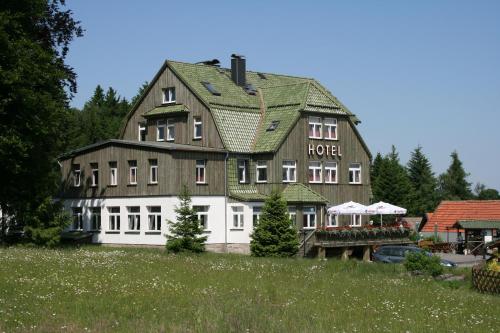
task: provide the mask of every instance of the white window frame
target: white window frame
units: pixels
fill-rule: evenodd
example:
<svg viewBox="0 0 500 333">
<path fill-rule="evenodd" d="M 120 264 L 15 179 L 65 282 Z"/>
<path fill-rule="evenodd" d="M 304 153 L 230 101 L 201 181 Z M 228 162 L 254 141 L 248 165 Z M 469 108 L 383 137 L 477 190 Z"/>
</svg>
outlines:
<svg viewBox="0 0 500 333">
<path fill-rule="evenodd" d="M 157 159 L 153 159 L 151 160 L 150 161 L 150 175 L 149 180 L 150 184 L 157 184 L 158 182 L 158 161 Z"/>
<path fill-rule="evenodd" d="M 193 138 L 196 139 L 202 139 L 203 133 L 202 118 L 200 117 L 194 117 L 193 120 Z M 199 128 L 200 135 L 197 135 L 197 128 Z"/>
<path fill-rule="evenodd" d="M 120 231 L 120 207 L 118 206 L 110 206 L 112 207 L 108 207 L 109 216 L 108 217 L 108 223 L 109 221 L 108 227 L 109 231 Z"/>
<path fill-rule="evenodd" d="M 317 220 L 317 212 L 316 207 L 312 206 L 306 206 L 308 207 L 303 207 L 303 228 L 307 230 L 308 229 L 314 229 L 316 228 Z M 309 212 L 306 210 L 313 208 L 315 212 Z M 314 216 L 314 218 L 313 219 L 310 217 Z"/>
<path fill-rule="evenodd" d="M 91 187 L 97 187 L 99 184 L 99 171 L 98 164 L 96 164 L 92 163 L 91 166 L 92 167 L 91 172 Z"/>
<path fill-rule="evenodd" d="M 335 118 L 324 118 L 324 139 L 327 140 L 338 140 L 338 134 L 337 119 Z"/>
<path fill-rule="evenodd" d="M 172 119 L 167 119 L 166 124 L 166 141 L 173 142 L 171 141 L 175 141 L 175 121 Z"/>
<path fill-rule="evenodd" d="M 197 205 L 193 206 L 193 208 L 196 212 L 197 217 L 200 224 L 203 230 L 208 230 L 209 216 L 208 211 L 209 213 L 210 206 L 206 205 Z"/>
<path fill-rule="evenodd" d="M 263 160 L 260 160 L 256 162 L 256 183 L 267 183 L 267 161 Z M 265 180 L 261 180 L 259 179 L 261 175 L 262 170 L 265 170 Z"/>
<path fill-rule="evenodd" d="M 75 164 L 73 165 L 72 166 L 73 182 L 73 186 L 76 187 L 80 187 L 81 185 L 81 169 L 79 164 Z"/>
<path fill-rule="evenodd" d="M 110 185 L 112 186 L 116 186 L 118 181 L 117 164 L 117 162 L 111 162 L 109 163 L 110 169 Z"/>
<path fill-rule="evenodd" d="M 206 184 L 206 161 L 204 160 L 196 160 L 196 184 Z"/>
<path fill-rule="evenodd" d="M 141 230 L 140 225 L 140 206 L 129 206 L 128 208 L 127 206 L 128 214 L 128 219 L 127 217 L 128 225 L 128 231 L 139 231 Z"/>
<path fill-rule="evenodd" d="M 244 227 L 244 207 L 242 206 L 232 206 L 232 229 L 243 229 Z"/>
<path fill-rule="evenodd" d="M 262 211 L 262 206 L 254 206 L 252 209 L 252 223 L 254 229 L 258 224 L 260 220 L 260 218 Z"/>
<path fill-rule="evenodd" d="M 72 219 L 73 217 L 72 226 L 72 230 L 83 230 L 83 211 L 82 207 L 72 207 Z"/>
<path fill-rule="evenodd" d="M 338 166 L 337 162 L 330 161 L 326 161 L 324 166 L 325 170 L 325 183 L 335 184 L 338 183 Z M 332 180 L 332 173 L 334 172 L 335 177 Z"/>
<path fill-rule="evenodd" d="M 247 174 L 248 160 L 244 159 L 238 159 L 237 162 L 238 178 L 238 182 L 241 183 L 248 183 L 247 176 Z M 239 176 L 241 175 L 242 177 Z"/>
<path fill-rule="evenodd" d="M 327 226 L 330 227 L 337 227 L 339 226 L 338 221 L 338 217 L 340 216 L 332 214 L 328 214 L 327 222 Z"/>
<path fill-rule="evenodd" d="M 361 214 L 352 214 L 351 217 L 350 222 L 350 226 L 353 227 L 360 227 L 362 223 L 361 216 Z"/>
<path fill-rule="evenodd" d="M 176 96 L 175 87 L 169 87 L 164 89 L 163 90 L 163 104 L 175 103 L 176 101 Z"/>
<path fill-rule="evenodd" d="M 90 218 L 91 224 L 91 230 L 101 230 L 101 207 L 92 207 L 90 208 L 91 212 L 91 220 Z"/>
<path fill-rule="evenodd" d="M 352 184 L 360 184 L 362 183 L 361 172 L 361 163 L 360 163 L 354 162 L 356 163 L 350 163 L 349 168 L 349 183 Z"/>
<path fill-rule="evenodd" d="M 146 140 L 142 140 L 142 133 L 143 131 L 146 132 L 146 125 L 142 123 L 139 123 L 138 126 L 138 141 L 144 141 Z"/>
<path fill-rule="evenodd" d="M 159 120 L 157 121 L 156 136 L 156 141 L 165 141 L 166 131 L 166 122 L 163 120 Z M 161 137 L 160 135 L 161 131 L 163 135 Z M 160 130 L 161 129 L 163 130 Z"/>
<path fill-rule="evenodd" d="M 137 185 L 137 161 L 135 160 L 130 160 L 129 163 L 129 185 Z"/>
<path fill-rule="evenodd" d="M 294 206 L 289 206 L 288 209 L 288 214 L 293 226 L 296 226 L 297 222 L 297 208 Z"/>
<path fill-rule="evenodd" d="M 309 116 L 308 119 L 309 122 L 308 131 L 309 138 L 314 139 L 321 139 L 322 137 L 322 122 L 321 117 L 315 116 Z M 316 132 L 319 133 L 319 137 L 315 135 Z"/>
<path fill-rule="evenodd" d="M 309 168 L 308 175 L 309 183 L 322 183 L 322 166 L 321 161 L 310 161 L 309 164 Z M 311 171 L 312 173 L 312 181 L 311 178 Z"/>
<path fill-rule="evenodd" d="M 283 183 L 293 183 L 297 181 L 297 162 L 295 161 L 288 160 L 284 160 L 282 164 L 283 170 L 283 176 L 285 176 L 282 180 Z M 291 175 L 293 174 L 293 180 L 291 176 Z"/>
<path fill-rule="evenodd" d="M 161 220 L 162 222 L 161 213 L 161 206 L 149 206 L 148 209 L 148 230 L 151 232 L 156 232 L 161 231 Z"/>
</svg>

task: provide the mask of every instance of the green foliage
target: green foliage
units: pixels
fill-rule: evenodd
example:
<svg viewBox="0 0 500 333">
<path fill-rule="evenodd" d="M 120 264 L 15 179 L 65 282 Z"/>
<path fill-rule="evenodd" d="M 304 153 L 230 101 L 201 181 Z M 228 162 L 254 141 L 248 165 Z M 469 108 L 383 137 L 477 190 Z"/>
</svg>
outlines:
<svg viewBox="0 0 500 333">
<path fill-rule="evenodd" d="M 280 192 L 274 191 L 266 200 L 261 213 L 260 219 L 251 236 L 250 249 L 253 256 L 262 257 L 272 256 L 275 257 L 287 257 L 295 255 L 298 251 L 298 236 L 297 232 L 293 226 L 288 214 L 286 201 L 282 198 Z"/>
<path fill-rule="evenodd" d="M 56 0 L 18 0 L 14 1 L 1 1 L 0 6 L 0 173 L 0 209 L 15 220 L 18 226 L 26 226 L 33 230 L 39 227 L 30 223 L 38 223 L 36 216 L 47 197 L 55 193 L 60 179 L 60 171 L 56 158 L 63 150 L 68 140 L 68 126 L 71 122 L 70 112 L 67 106 L 72 93 L 76 92 L 76 76 L 72 68 L 65 64 L 65 57 L 68 51 L 68 46 L 74 37 L 82 36 L 82 30 L 78 22 L 73 19 L 71 11 L 60 8 L 64 1 Z M 30 233 L 38 240 L 53 238 L 49 235 L 34 232 Z"/>
<path fill-rule="evenodd" d="M 183 252 L 188 252 L 199 253 L 205 251 L 204 243 L 208 237 L 204 236 L 201 236 L 203 231 L 197 216 L 197 212 L 191 207 L 191 198 L 186 186 L 184 186 L 179 197 L 180 203 L 175 210 L 177 217 L 176 222 L 168 221 L 170 228 L 170 234 L 166 236 L 167 238 L 166 249 L 170 252 L 176 253 Z"/>
<path fill-rule="evenodd" d="M 466 200 L 472 198 L 471 183 L 467 182 L 468 173 L 466 173 L 464 169 L 456 151 L 451 154 L 452 161 L 447 171 L 439 176 L 439 196 L 441 200 Z"/>
<path fill-rule="evenodd" d="M 411 154 L 410 160 L 407 165 L 408 176 L 412 187 L 412 194 L 409 201 L 408 212 L 409 215 L 419 216 L 423 216 L 426 212 L 430 212 L 434 210 L 437 204 L 436 192 L 437 182 L 432 171 L 431 165 L 429 161 L 422 151 L 422 147 L 418 146 Z"/>
<path fill-rule="evenodd" d="M 429 255 L 424 252 L 419 252 L 411 253 L 411 252 L 406 255 L 404 265 L 407 270 L 411 272 L 418 272 L 430 275 L 435 277 L 442 274 L 444 270 L 439 257 L 433 255 Z"/>
<path fill-rule="evenodd" d="M 50 197 L 46 197 L 42 202 L 34 211 L 30 210 L 29 213 L 24 216 L 26 224 L 25 231 L 26 238 L 28 242 L 36 245 L 52 247 L 59 244 L 62 230 L 70 224 L 71 219 L 69 215 L 63 208 L 60 202 L 54 202 Z"/>
<path fill-rule="evenodd" d="M 479 200 L 496 200 L 500 199 L 500 195 L 498 191 L 496 189 L 488 188 L 483 184 L 479 183 L 477 183 L 474 190 L 475 194 L 476 194 L 475 198 Z"/>
</svg>

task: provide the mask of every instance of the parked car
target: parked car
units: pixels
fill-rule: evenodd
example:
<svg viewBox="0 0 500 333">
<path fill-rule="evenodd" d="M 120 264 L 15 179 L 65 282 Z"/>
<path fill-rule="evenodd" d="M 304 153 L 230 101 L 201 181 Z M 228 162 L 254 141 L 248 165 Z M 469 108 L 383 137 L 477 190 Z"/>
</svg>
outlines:
<svg viewBox="0 0 500 333">
<path fill-rule="evenodd" d="M 373 255 L 373 261 L 387 263 L 402 263 L 405 259 L 406 253 L 414 253 L 416 252 L 429 254 L 427 255 L 432 256 L 432 254 L 422 249 L 415 246 L 395 246 L 389 245 L 387 246 L 381 246 Z M 449 260 L 441 259 L 441 265 L 447 267 L 455 267 L 458 265 L 454 262 Z"/>
</svg>

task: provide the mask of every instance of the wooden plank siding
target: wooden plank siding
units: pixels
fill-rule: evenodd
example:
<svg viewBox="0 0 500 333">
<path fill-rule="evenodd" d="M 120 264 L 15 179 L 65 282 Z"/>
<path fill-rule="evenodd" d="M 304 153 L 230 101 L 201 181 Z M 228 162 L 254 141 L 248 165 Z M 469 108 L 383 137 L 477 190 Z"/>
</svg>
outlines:
<svg viewBox="0 0 500 333">
<path fill-rule="evenodd" d="M 224 187 L 223 174 L 219 171 L 224 169 L 224 153 L 218 153 L 169 151 L 146 148 L 118 147 L 111 146 L 81 154 L 73 158 L 62 161 L 62 179 L 61 198 L 123 197 L 171 195 L 178 195 L 183 185 L 186 184 L 191 194 L 204 196 L 209 195 L 224 195 Z M 206 160 L 206 184 L 196 184 L 196 160 Z M 156 159 L 158 163 L 158 184 L 149 184 L 150 159 Z M 137 185 L 129 185 L 129 165 L 128 161 L 137 160 Z M 81 172 L 81 187 L 72 187 L 72 168 L 73 164 L 79 164 Z M 91 163 L 97 163 L 99 171 L 99 186 L 91 188 Z M 110 185 L 110 169 L 109 162 L 117 162 L 118 174 L 117 186 Z"/>
<path fill-rule="evenodd" d="M 126 124 L 122 139 L 129 140 L 138 140 L 138 124 L 145 121 L 143 114 L 159 106 L 163 105 L 163 89 L 170 87 L 175 87 L 176 95 L 176 103 L 186 105 L 190 113 L 186 116 L 170 116 L 169 118 L 175 119 L 175 143 L 188 144 L 198 146 L 217 148 L 224 148 L 223 144 L 210 111 L 168 67 L 166 67 L 143 100 L 138 106 Z M 156 141 L 156 121 L 159 119 L 167 120 L 167 117 L 156 117 L 147 122 L 147 141 Z M 202 117 L 203 136 L 202 139 L 194 139 L 193 127 L 194 127 L 193 117 Z"/>
</svg>

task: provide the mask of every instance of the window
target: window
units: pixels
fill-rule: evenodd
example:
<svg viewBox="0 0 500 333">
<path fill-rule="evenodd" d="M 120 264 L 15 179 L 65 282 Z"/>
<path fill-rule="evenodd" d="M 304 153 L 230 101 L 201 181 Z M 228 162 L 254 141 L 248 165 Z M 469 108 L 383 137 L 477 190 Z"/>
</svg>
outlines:
<svg viewBox="0 0 500 333">
<path fill-rule="evenodd" d="M 81 184 L 81 174 L 80 165 L 78 164 L 73 164 L 72 166 L 73 182 L 73 186 L 75 187 L 79 187 Z"/>
<path fill-rule="evenodd" d="M 325 183 L 337 183 L 337 162 L 326 162 L 325 165 Z"/>
<path fill-rule="evenodd" d="M 73 219 L 72 228 L 75 230 L 82 230 L 83 228 L 83 223 L 82 208 L 80 207 L 73 207 L 72 209 L 72 213 Z"/>
<path fill-rule="evenodd" d="M 140 207 L 136 206 L 132 207 L 128 207 L 128 229 L 131 231 L 139 231 L 140 229 Z"/>
<path fill-rule="evenodd" d="M 139 123 L 138 128 L 138 141 L 146 141 L 146 136 L 147 132 L 146 125 L 145 123 Z"/>
<path fill-rule="evenodd" d="M 216 90 L 216 89 L 210 82 L 204 81 L 203 80 L 202 84 L 212 95 L 216 96 L 220 96 L 221 94 L 220 92 Z"/>
<path fill-rule="evenodd" d="M 174 141 L 175 139 L 175 124 L 173 120 L 171 118 L 169 121 L 168 119 L 166 124 L 167 132 L 167 141 Z"/>
<path fill-rule="evenodd" d="M 99 175 L 98 164 L 96 163 L 91 163 L 91 186 L 93 187 L 97 187 L 99 184 Z"/>
<path fill-rule="evenodd" d="M 238 177 L 239 183 L 247 183 L 249 182 L 248 167 L 248 160 L 239 160 L 237 161 L 238 167 Z"/>
<path fill-rule="evenodd" d="M 306 229 L 310 229 L 315 228 L 316 224 L 316 208 L 314 207 L 304 207 L 303 210 L 303 228 Z"/>
<path fill-rule="evenodd" d="M 150 161 L 149 159 L 150 167 L 150 175 L 149 180 L 151 184 L 157 184 L 158 182 L 158 163 L 157 159 L 151 159 Z"/>
<path fill-rule="evenodd" d="M 108 207 L 109 215 L 109 230 L 112 231 L 119 231 L 120 229 L 120 207 Z"/>
<path fill-rule="evenodd" d="M 253 227 L 255 228 L 257 225 L 260 219 L 260 218 L 262 207 L 253 207 Z"/>
<path fill-rule="evenodd" d="M 233 227 L 236 228 L 243 228 L 244 226 L 244 221 L 243 206 L 234 206 L 232 207 L 233 221 Z"/>
<path fill-rule="evenodd" d="M 337 119 L 333 118 L 324 118 L 324 139 L 331 140 L 336 140 L 337 138 Z"/>
<path fill-rule="evenodd" d="M 350 226 L 352 226 L 356 227 L 361 226 L 361 215 L 357 214 L 353 214 L 352 216 L 351 214 L 351 219 Z"/>
<path fill-rule="evenodd" d="M 267 182 L 267 161 L 257 161 L 256 168 L 256 182 L 259 183 L 263 183 Z"/>
<path fill-rule="evenodd" d="M 351 163 L 349 167 L 349 183 L 354 184 L 360 184 L 361 182 L 361 164 L 359 163 Z"/>
<path fill-rule="evenodd" d="M 296 211 L 296 207 L 288 207 L 288 209 L 289 217 L 293 226 L 296 226 L 297 220 L 296 222 L 297 216 Z"/>
<path fill-rule="evenodd" d="M 94 230 L 101 230 L 101 208 L 99 207 L 91 207 L 91 229 Z"/>
<path fill-rule="evenodd" d="M 322 125 L 321 118 L 319 117 L 310 116 L 309 119 L 309 138 L 313 138 L 320 139 L 322 138 L 321 134 L 322 130 Z"/>
<path fill-rule="evenodd" d="M 338 215 L 333 215 L 329 214 L 328 217 L 327 221 L 328 225 L 326 226 L 333 227 L 337 227 L 338 225 Z"/>
<path fill-rule="evenodd" d="M 160 231 L 161 229 L 161 207 L 159 206 L 151 206 L 147 209 L 149 209 L 148 220 L 148 227 L 149 231 Z"/>
<path fill-rule="evenodd" d="M 313 161 L 309 162 L 309 183 L 321 183 L 322 181 L 322 169 L 321 162 L 319 161 Z"/>
<path fill-rule="evenodd" d="M 194 117 L 194 131 L 193 135 L 194 139 L 201 139 L 202 137 L 202 122 L 201 117 Z"/>
<path fill-rule="evenodd" d="M 117 185 L 117 162 L 109 162 L 110 172 L 110 185 L 115 186 Z"/>
<path fill-rule="evenodd" d="M 276 121 L 272 121 L 268 128 L 267 127 L 266 131 L 272 131 L 276 130 L 276 129 L 278 126 L 280 122 L 281 121 L 274 120 Z"/>
<path fill-rule="evenodd" d="M 175 89 L 174 87 L 170 87 L 163 90 L 163 103 L 174 103 L 176 100 Z"/>
<path fill-rule="evenodd" d="M 135 160 L 130 160 L 132 161 L 128 161 L 129 165 L 129 184 L 134 185 L 138 184 L 137 183 L 137 161 Z"/>
<path fill-rule="evenodd" d="M 205 172 L 206 164 L 205 160 L 196 160 L 196 183 L 199 184 L 204 184 L 205 182 Z"/>
<path fill-rule="evenodd" d="M 283 182 L 296 182 L 296 161 L 283 161 Z"/>
<path fill-rule="evenodd" d="M 209 206 L 193 206 L 193 209 L 197 212 L 197 216 L 201 227 L 205 230 L 208 229 L 208 214 Z"/>
<path fill-rule="evenodd" d="M 156 140 L 159 141 L 165 141 L 165 128 L 166 124 L 165 121 L 161 120 L 157 121 L 157 136 Z"/>
</svg>

